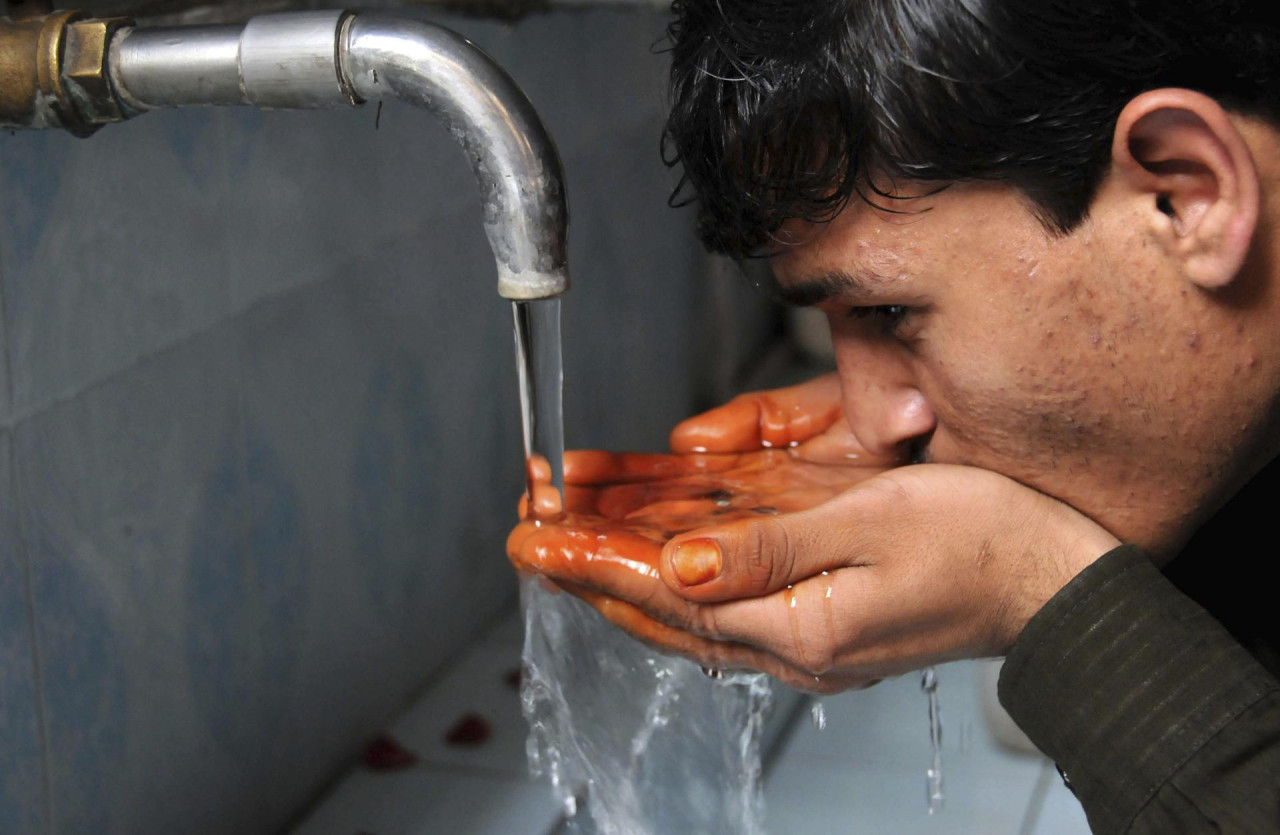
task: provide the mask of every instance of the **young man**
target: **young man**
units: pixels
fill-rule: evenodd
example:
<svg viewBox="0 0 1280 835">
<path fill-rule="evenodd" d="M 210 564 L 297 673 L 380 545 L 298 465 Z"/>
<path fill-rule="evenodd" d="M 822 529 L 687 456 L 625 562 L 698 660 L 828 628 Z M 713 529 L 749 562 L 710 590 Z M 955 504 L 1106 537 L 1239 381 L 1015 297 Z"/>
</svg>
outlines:
<svg viewBox="0 0 1280 835">
<path fill-rule="evenodd" d="M 1276 677 L 1277 624 L 1262 573 L 1274 547 L 1265 534 L 1280 431 L 1280 40 L 1264 2 L 984 0 L 676 0 L 669 149 L 682 168 L 709 247 L 740 257 L 768 256 L 783 299 L 821 307 L 830 319 L 840 374 L 796 389 L 746 397 L 676 427 L 675 451 L 728 451 L 788 444 L 896 467 L 809 511 L 731 523 L 678 537 L 662 552 L 662 584 L 634 588 L 601 574 L 597 587 L 688 633 L 673 645 L 711 666 L 753 666 L 815 691 L 844 689 L 948 659 L 1008 654 L 1000 696 L 1013 717 L 1066 774 L 1097 832 L 1280 832 L 1280 685 Z"/>
</svg>

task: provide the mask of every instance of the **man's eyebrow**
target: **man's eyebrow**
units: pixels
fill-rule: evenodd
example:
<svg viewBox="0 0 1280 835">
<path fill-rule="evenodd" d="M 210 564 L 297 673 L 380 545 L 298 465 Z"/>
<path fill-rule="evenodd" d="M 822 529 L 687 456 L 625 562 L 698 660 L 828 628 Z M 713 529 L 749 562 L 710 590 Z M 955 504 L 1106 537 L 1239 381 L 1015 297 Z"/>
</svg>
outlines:
<svg viewBox="0 0 1280 835">
<path fill-rule="evenodd" d="M 806 307 L 815 305 L 840 295 L 871 295 L 875 286 L 885 284 L 887 279 L 864 272 L 850 272 L 842 270 L 835 270 L 783 285 L 775 276 L 772 280 L 774 295 L 784 303 L 796 306 Z"/>
</svg>

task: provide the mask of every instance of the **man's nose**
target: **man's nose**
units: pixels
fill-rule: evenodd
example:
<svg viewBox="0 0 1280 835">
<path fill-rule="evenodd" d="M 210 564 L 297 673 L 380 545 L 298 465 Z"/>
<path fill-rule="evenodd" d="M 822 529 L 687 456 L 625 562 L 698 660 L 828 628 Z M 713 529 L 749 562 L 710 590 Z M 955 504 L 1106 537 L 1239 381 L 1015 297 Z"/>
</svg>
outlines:
<svg viewBox="0 0 1280 835">
<path fill-rule="evenodd" d="M 875 345 L 837 346 L 836 354 L 841 378 L 844 411 L 852 431 L 861 446 L 871 455 L 905 462 L 914 444 L 927 439 L 936 427 L 936 417 L 928 400 L 917 386 L 906 362 L 894 356 L 892 347 Z"/>
</svg>

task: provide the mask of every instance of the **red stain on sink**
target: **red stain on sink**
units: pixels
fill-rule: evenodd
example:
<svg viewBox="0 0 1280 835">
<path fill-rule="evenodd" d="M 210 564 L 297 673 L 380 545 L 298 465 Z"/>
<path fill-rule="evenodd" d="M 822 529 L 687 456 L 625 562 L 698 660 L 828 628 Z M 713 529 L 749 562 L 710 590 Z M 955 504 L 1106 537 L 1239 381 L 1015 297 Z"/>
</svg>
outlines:
<svg viewBox="0 0 1280 835">
<path fill-rule="evenodd" d="M 366 767 L 374 771 L 389 771 L 403 769 L 415 765 L 418 761 L 417 755 L 404 747 L 390 735 L 382 734 L 373 739 L 366 748 L 363 755 L 363 761 Z"/>
<path fill-rule="evenodd" d="M 446 732 L 445 739 L 446 743 L 452 746 L 468 747 L 481 745 L 489 739 L 492 734 L 491 724 L 483 716 L 473 713 L 466 713 Z"/>
</svg>

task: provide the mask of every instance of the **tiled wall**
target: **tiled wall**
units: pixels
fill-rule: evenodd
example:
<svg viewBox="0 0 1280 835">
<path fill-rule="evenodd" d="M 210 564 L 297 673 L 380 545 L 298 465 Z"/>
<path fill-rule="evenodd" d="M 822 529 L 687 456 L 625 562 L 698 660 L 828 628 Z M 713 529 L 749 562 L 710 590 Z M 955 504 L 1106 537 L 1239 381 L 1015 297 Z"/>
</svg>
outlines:
<svg viewBox="0 0 1280 835">
<path fill-rule="evenodd" d="M 519 427 L 508 306 L 498 298 L 471 171 L 443 129 L 423 113 L 387 104 L 376 129 L 374 109 L 285 115 L 238 110 L 155 113 L 83 140 L 46 132 L 0 136 L 0 740 L 0 832 L 266 832 L 288 822 L 465 640 L 515 600 L 502 545 L 520 483 Z M 571 262 L 576 283 L 564 306 L 569 445 L 661 447 L 667 427 L 693 407 L 708 371 L 706 262 L 690 232 L 691 216 L 665 208 L 671 177 L 658 160 L 664 59 L 650 52 L 666 21 L 655 12 L 619 11 L 541 16 L 512 27 L 472 20 L 449 21 L 501 61 L 529 93 L 562 149 L 571 201 Z"/>
</svg>

